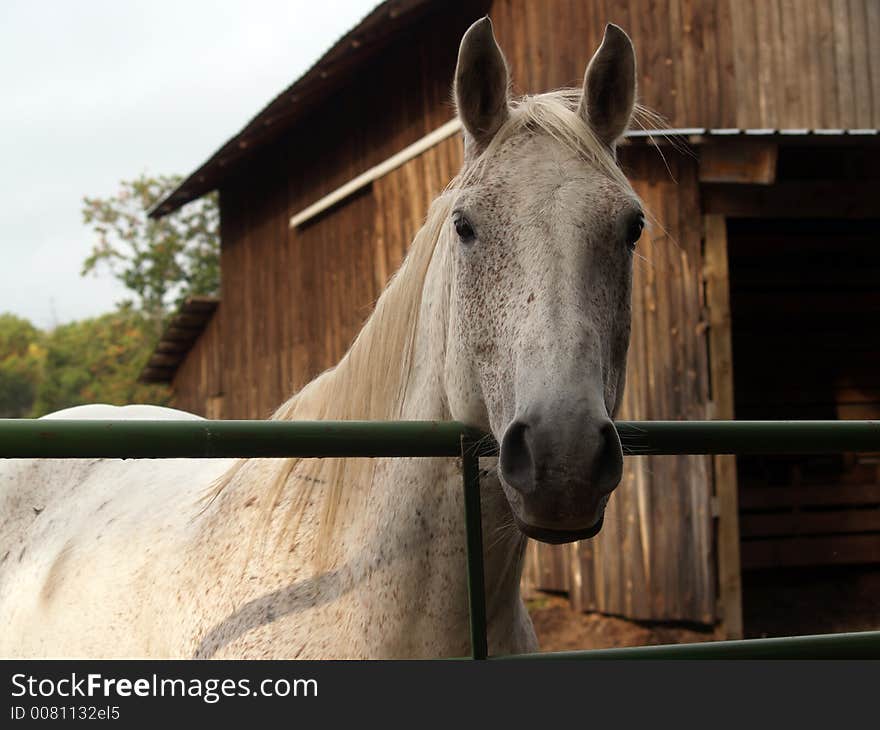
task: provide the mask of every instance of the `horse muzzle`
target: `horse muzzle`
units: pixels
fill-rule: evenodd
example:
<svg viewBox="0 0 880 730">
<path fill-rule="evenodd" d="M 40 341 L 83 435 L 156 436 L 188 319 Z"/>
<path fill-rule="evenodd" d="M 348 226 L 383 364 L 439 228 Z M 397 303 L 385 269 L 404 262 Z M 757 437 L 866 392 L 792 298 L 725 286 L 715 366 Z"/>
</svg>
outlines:
<svg viewBox="0 0 880 730">
<path fill-rule="evenodd" d="M 614 425 L 608 417 L 571 419 L 562 423 L 532 416 L 516 418 L 508 427 L 501 441 L 499 468 L 502 484 L 517 525 L 524 534 L 540 541 L 555 544 L 587 539 L 596 536 L 603 526 L 605 509 L 611 494 L 621 480 L 623 463 L 622 448 Z"/>
<path fill-rule="evenodd" d="M 541 527 L 527 524 L 521 520 L 514 514 L 514 521 L 522 533 L 531 538 L 549 544 L 562 544 L 589 539 L 596 536 L 602 529 L 604 522 L 604 508 L 602 514 L 593 526 L 582 529 L 561 529 Z"/>
</svg>

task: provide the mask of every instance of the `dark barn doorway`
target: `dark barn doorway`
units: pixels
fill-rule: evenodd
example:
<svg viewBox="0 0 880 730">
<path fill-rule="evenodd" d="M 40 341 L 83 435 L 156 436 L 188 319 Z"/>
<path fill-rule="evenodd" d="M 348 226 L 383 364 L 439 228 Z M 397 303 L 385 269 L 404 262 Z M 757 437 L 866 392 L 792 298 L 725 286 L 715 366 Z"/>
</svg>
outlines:
<svg viewBox="0 0 880 730">
<path fill-rule="evenodd" d="M 737 419 L 879 419 L 880 411 L 880 219 L 739 219 L 728 221 L 728 241 L 735 411 Z M 743 594 L 745 636 L 819 633 L 880 628 L 880 454 L 840 454 L 823 456 L 746 456 L 737 458 Z"/>
</svg>

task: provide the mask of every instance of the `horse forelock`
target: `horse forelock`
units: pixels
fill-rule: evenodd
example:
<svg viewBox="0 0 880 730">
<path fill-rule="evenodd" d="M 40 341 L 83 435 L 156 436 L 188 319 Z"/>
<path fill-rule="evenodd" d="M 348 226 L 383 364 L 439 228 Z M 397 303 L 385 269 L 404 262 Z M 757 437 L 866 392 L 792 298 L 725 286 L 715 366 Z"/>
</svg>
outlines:
<svg viewBox="0 0 880 730">
<path fill-rule="evenodd" d="M 510 115 L 483 151 L 463 172 L 455 182 L 461 187 L 472 184 L 482 178 L 488 165 L 512 139 L 526 134 L 543 133 L 589 163 L 600 172 L 634 196 L 628 180 L 618 165 L 613 150 L 601 141 L 577 111 L 582 95 L 581 88 L 564 88 L 545 93 L 525 96 L 510 102 Z M 652 112 L 637 105 L 636 115 L 652 117 Z"/>
</svg>

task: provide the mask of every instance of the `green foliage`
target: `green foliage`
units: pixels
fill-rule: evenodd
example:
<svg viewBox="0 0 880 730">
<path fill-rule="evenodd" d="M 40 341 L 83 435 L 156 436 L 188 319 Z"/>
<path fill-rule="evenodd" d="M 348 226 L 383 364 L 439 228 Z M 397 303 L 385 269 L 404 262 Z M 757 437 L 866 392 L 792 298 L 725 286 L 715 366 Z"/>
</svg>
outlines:
<svg viewBox="0 0 880 730">
<path fill-rule="evenodd" d="M 206 196 L 159 220 L 149 219 L 146 213 L 182 181 L 179 176 L 163 176 L 152 178 L 142 175 L 135 180 L 122 182 L 119 192 L 111 198 L 84 198 L 83 221 L 92 227 L 98 239 L 82 268 L 83 276 L 104 266 L 135 295 L 135 299 L 122 303 L 140 310 L 149 319 L 157 333 L 166 314 L 190 295 L 210 295 L 218 293 L 220 278 L 219 251 L 219 212 L 216 193 Z"/>
<path fill-rule="evenodd" d="M 36 396 L 37 386 L 41 378 L 45 351 L 42 345 L 43 333 L 26 320 L 11 314 L 0 314 L 0 418 L 13 418 L 24 417 L 30 413 Z"/>
<path fill-rule="evenodd" d="M 92 403 L 125 404 L 136 403 L 167 404 L 171 393 L 166 386 L 137 384 L 137 378 L 154 347 L 168 313 L 179 306 L 187 296 L 216 294 L 219 289 L 219 213 L 216 194 L 206 196 L 159 220 L 149 219 L 146 213 L 182 181 L 179 176 L 141 177 L 122 182 L 118 194 L 108 198 L 84 198 L 83 216 L 98 238 L 82 269 L 83 276 L 105 267 L 132 293 L 133 299 L 120 303 L 117 312 L 60 326 L 49 332 L 43 332 L 24 319 L 8 314 L 0 314 L 0 417 L 35 417 L 76 405 Z"/>
<path fill-rule="evenodd" d="M 155 342 L 150 318 L 128 306 L 118 311 L 95 318 L 59 326 L 45 336 L 45 357 L 41 378 L 37 386 L 32 415 L 37 416 L 72 406 L 90 403 L 105 403 L 119 405 L 137 403 L 168 404 L 170 394 L 167 387 L 137 384 L 137 377 L 152 352 Z"/>
</svg>

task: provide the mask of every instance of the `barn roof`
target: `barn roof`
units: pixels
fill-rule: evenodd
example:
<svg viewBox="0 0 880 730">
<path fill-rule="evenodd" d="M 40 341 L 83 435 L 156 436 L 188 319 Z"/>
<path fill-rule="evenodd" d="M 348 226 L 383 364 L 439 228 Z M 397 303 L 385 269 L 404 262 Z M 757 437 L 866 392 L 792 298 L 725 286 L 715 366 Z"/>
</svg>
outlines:
<svg viewBox="0 0 880 730">
<path fill-rule="evenodd" d="M 307 72 L 278 95 L 243 128 L 149 212 L 151 217 L 159 218 L 216 189 L 237 165 L 256 150 L 275 140 L 348 77 L 357 66 L 380 51 L 399 32 L 424 15 L 438 0 L 385 0 L 331 47 Z"/>
<path fill-rule="evenodd" d="M 203 296 L 194 296 L 186 299 L 176 314 L 171 318 L 151 356 L 138 377 L 138 383 L 170 383 L 174 375 L 217 308 L 219 301 L 217 297 Z"/>
<path fill-rule="evenodd" d="M 385 0 L 342 37 L 303 75 L 279 94 L 244 127 L 150 211 L 150 217 L 159 218 L 216 189 L 247 157 L 278 138 L 351 76 L 355 68 L 382 50 L 399 33 L 435 7 L 448 7 L 450 0 Z M 773 129 L 700 129 L 630 131 L 627 136 L 636 141 L 641 138 L 649 141 L 658 134 L 700 137 L 740 134 L 751 136 L 770 134 L 784 136 L 811 135 L 876 134 L 876 130 L 812 129 L 777 130 Z"/>
</svg>

